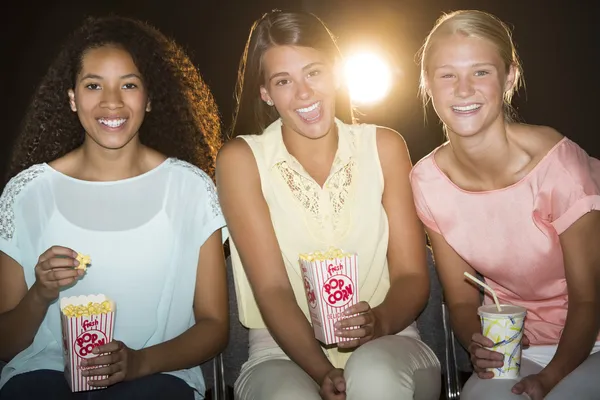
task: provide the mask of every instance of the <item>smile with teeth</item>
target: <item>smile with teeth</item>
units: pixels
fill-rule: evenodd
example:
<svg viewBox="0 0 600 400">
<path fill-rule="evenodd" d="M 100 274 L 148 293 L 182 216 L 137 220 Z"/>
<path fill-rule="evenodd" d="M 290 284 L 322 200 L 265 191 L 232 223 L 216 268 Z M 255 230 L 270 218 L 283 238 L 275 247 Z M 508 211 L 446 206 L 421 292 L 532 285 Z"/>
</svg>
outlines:
<svg viewBox="0 0 600 400">
<path fill-rule="evenodd" d="M 126 118 L 116 118 L 112 119 L 104 118 L 100 118 L 99 117 L 98 122 L 111 128 L 117 128 L 124 124 L 127 120 Z"/>
<path fill-rule="evenodd" d="M 463 106 L 452 106 L 452 108 L 454 111 L 461 112 L 466 112 L 473 111 L 478 109 L 483 105 L 479 104 L 469 104 L 471 105 Z"/>
<path fill-rule="evenodd" d="M 304 108 L 300 108 L 295 110 L 302 119 L 307 122 L 312 122 L 316 121 L 320 118 L 321 114 L 320 106 L 322 102 L 318 101 L 309 106 Z"/>
<path fill-rule="evenodd" d="M 318 107 L 320 106 L 320 101 L 319 101 L 305 108 L 301 108 L 296 110 L 297 112 L 302 113 L 306 113 L 314 110 Z"/>
</svg>

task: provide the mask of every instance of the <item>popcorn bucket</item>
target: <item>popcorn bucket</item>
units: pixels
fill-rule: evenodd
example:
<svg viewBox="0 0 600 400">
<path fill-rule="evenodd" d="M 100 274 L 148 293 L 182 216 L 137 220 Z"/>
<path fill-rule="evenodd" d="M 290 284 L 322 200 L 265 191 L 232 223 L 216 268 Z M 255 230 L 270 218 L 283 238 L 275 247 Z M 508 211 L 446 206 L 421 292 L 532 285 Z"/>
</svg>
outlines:
<svg viewBox="0 0 600 400">
<path fill-rule="evenodd" d="M 82 367 L 80 364 L 83 359 L 90 359 L 98 356 L 92 352 L 94 348 L 111 342 L 113 338 L 115 303 L 102 294 L 97 295 L 77 296 L 62 298 L 60 301 L 63 349 L 65 368 L 65 376 L 72 392 L 77 392 L 101 388 L 88 385 L 88 381 L 106 379 L 107 376 L 84 377 L 81 372 L 85 369 L 97 368 L 97 366 L 91 367 Z"/>
<path fill-rule="evenodd" d="M 311 320 L 316 338 L 321 342 L 326 345 L 352 340 L 336 336 L 334 325 L 337 321 L 349 317 L 342 314 L 345 310 L 359 301 L 358 291 L 358 258 L 357 254 L 344 253 L 340 250 L 332 248 L 326 252 L 318 252 L 307 254 L 301 254 L 299 261 L 302 273 Z"/>
</svg>

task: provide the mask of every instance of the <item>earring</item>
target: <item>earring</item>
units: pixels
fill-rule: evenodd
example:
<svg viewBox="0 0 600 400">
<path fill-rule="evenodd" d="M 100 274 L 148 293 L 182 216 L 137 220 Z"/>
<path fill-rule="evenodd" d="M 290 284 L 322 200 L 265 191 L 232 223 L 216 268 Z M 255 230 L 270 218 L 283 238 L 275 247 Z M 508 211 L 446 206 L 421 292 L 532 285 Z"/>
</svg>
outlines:
<svg viewBox="0 0 600 400">
<path fill-rule="evenodd" d="M 266 101 L 266 104 L 270 106 L 273 106 L 274 105 L 273 101 L 269 99 L 269 100 Z"/>
</svg>

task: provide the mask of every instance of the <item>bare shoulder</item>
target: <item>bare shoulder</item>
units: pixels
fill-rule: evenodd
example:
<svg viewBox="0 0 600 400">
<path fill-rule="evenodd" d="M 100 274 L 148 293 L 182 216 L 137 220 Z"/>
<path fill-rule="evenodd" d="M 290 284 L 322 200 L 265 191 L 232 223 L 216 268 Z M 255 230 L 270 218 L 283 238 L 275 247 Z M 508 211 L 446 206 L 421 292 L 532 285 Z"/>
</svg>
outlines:
<svg viewBox="0 0 600 400">
<path fill-rule="evenodd" d="M 390 128 L 378 126 L 376 130 L 376 142 L 379 155 L 382 162 L 400 157 L 410 159 L 406 142 L 403 136 L 396 131 Z"/>
<path fill-rule="evenodd" d="M 248 166 L 248 163 L 255 164 L 254 156 L 250 147 L 245 140 L 238 138 L 226 142 L 217 153 L 217 169 L 220 167 L 226 167 L 234 165 L 241 165 Z"/>
<path fill-rule="evenodd" d="M 449 141 L 447 141 L 441 145 L 434 150 L 432 156 L 434 159 L 435 163 L 444 173 L 448 174 L 448 170 L 451 168 L 452 162 L 452 157 L 453 153 Z"/>
<path fill-rule="evenodd" d="M 224 144 L 218 152 L 216 162 L 216 176 L 217 184 L 226 177 L 228 181 L 233 178 L 236 182 L 241 179 L 244 180 L 253 179 L 259 176 L 259 172 L 257 163 L 251 148 L 245 140 L 240 138 L 236 138 Z"/>
<path fill-rule="evenodd" d="M 533 159 L 541 159 L 565 137 L 555 129 L 551 127 L 539 125 L 517 124 L 511 124 L 508 131 L 514 139 L 526 152 L 530 154 Z"/>
</svg>

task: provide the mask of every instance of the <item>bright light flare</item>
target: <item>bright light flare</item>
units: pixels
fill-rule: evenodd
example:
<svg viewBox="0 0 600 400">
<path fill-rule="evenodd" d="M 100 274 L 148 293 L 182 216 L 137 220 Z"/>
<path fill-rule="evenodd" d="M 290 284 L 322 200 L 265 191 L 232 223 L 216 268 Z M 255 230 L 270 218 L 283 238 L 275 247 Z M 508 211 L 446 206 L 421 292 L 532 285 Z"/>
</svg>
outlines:
<svg viewBox="0 0 600 400">
<path fill-rule="evenodd" d="M 392 76 L 390 68 L 384 60 L 375 54 L 369 53 L 359 53 L 349 57 L 346 61 L 344 67 L 344 74 L 346 81 L 352 100 L 357 103 L 374 103 L 384 98 L 389 92 L 392 82 Z"/>
</svg>

